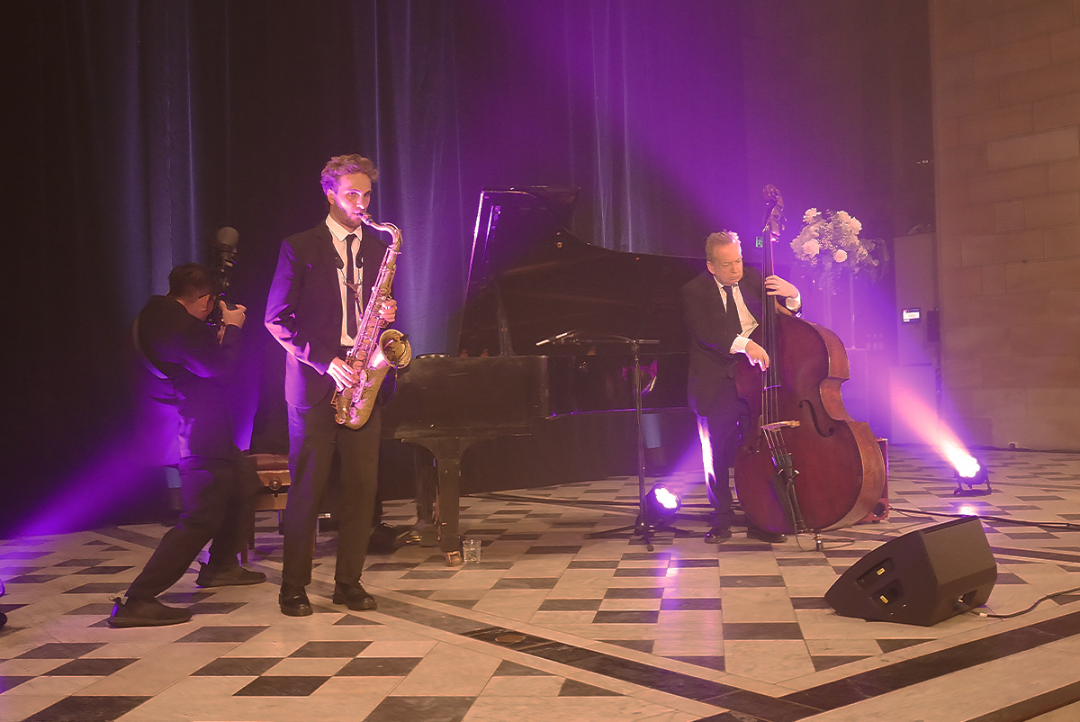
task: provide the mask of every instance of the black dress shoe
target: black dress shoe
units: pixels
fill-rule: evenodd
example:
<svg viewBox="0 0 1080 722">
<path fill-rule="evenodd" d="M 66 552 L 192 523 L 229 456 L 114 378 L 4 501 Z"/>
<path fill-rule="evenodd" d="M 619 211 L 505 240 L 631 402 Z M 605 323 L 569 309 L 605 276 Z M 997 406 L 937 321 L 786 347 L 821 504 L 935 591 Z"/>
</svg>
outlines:
<svg viewBox="0 0 1080 722">
<path fill-rule="evenodd" d="M 332 600 L 334 604 L 345 604 L 350 610 L 359 611 L 368 611 L 375 610 L 377 606 L 376 602 L 372 596 L 366 592 L 359 582 L 354 585 L 350 584 L 344 584 L 339 582 L 335 584 L 335 588 Z"/>
<path fill-rule="evenodd" d="M 771 532 L 751 526 L 747 530 L 747 537 L 773 544 L 785 542 L 787 538 L 785 534 Z"/>
<path fill-rule="evenodd" d="M 295 588 L 283 586 L 279 594 L 279 603 L 281 612 L 288 616 L 300 617 L 313 615 L 313 611 L 310 603 L 305 591 L 302 587 Z"/>
<path fill-rule="evenodd" d="M 712 527 L 705 535 L 704 541 L 708 544 L 717 544 L 732 537 L 732 533 L 729 526 L 717 524 Z"/>
<path fill-rule="evenodd" d="M 119 628 L 162 626 L 183 623 L 189 621 L 192 617 L 192 612 L 187 609 L 166 606 L 155 598 L 145 599 L 134 599 L 130 598 L 125 601 L 118 597 L 114 601 L 114 607 L 108 621 L 110 627 Z"/>
</svg>

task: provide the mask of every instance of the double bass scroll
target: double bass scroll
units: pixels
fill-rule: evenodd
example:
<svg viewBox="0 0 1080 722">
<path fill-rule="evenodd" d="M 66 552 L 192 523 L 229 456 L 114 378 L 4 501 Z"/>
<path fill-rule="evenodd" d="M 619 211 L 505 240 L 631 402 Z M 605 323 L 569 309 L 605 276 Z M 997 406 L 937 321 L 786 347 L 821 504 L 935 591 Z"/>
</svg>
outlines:
<svg viewBox="0 0 1080 722">
<path fill-rule="evenodd" d="M 765 302 L 761 322 L 750 337 L 765 348 L 771 363 L 764 373 L 741 357 L 736 366 L 737 393 L 748 404 L 751 419 L 735 458 L 735 485 L 741 506 L 751 524 L 773 533 L 817 532 L 849 526 L 866 517 L 880 499 L 885 480 L 885 466 L 880 448 L 868 424 L 853 419 L 843 406 L 840 385 L 850 377 L 848 358 L 841 340 L 829 329 L 777 311 L 777 303 Z M 778 236 L 783 205 L 779 192 L 771 185 L 764 188 L 767 208 L 764 224 L 763 280 L 774 274 L 772 247 Z M 764 286 L 760 297 L 768 300 Z"/>
</svg>

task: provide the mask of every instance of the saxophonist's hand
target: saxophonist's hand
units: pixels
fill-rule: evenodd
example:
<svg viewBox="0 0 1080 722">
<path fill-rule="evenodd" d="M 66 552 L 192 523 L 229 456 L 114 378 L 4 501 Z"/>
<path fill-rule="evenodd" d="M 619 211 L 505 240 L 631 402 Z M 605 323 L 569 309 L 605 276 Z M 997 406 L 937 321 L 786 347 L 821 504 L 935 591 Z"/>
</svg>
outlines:
<svg viewBox="0 0 1080 722">
<path fill-rule="evenodd" d="M 380 318 L 387 323 L 391 323 L 396 319 L 397 301 L 391 298 L 386 300 L 382 305 L 380 309 Z"/>
<path fill-rule="evenodd" d="M 359 376 L 355 369 L 340 358 L 334 358 L 327 370 L 327 372 L 335 382 L 339 391 L 342 391 L 355 385 L 359 380 Z"/>
</svg>

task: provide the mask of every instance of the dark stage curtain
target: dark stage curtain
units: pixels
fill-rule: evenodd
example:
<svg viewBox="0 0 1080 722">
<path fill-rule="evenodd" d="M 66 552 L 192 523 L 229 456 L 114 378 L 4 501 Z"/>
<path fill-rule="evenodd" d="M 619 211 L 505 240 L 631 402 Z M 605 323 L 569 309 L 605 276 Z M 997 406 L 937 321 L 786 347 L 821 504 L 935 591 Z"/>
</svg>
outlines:
<svg viewBox="0 0 1080 722">
<path fill-rule="evenodd" d="M 771 181 L 785 190 L 793 236 L 804 208 L 836 204 L 860 217 L 871 238 L 888 236 L 932 220 L 932 181 L 903 169 L 930 168 L 926 0 L 819 0 L 812 4 L 770 0 L 296 0 L 7 0 L 0 4 L 0 92 L 4 105 L 0 151 L 6 191 L 1 194 L 6 246 L 15 252 L 4 286 L 10 346 L 5 365 L 0 533 L 89 524 L 111 510 L 139 507 L 156 459 L 126 389 L 127 327 L 151 293 L 164 293 L 169 269 L 192 260 L 213 261 L 208 245 L 218 227 L 233 226 L 241 238 L 230 300 L 248 305 L 243 371 L 235 388 L 239 443 L 274 450 L 284 444 L 283 353 L 261 326 L 263 309 L 281 238 L 321 223 L 326 211 L 317 176 L 329 156 L 359 151 L 381 168 L 371 214 L 401 227 L 405 241 L 396 284 L 400 327 L 409 333 L 416 353 L 452 351 L 465 289 L 477 203 L 483 188 L 542 185 L 581 187 L 573 230 L 580 238 L 615 250 L 699 256 L 707 233 L 727 226 L 752 239 L 761 219 L 760 186 Z"/>
<path fill-rule="evenodd" d="M 373 157 L 380 169 L 372 216 L 401 226 L 405 238 L 397 285 L 401 327 L 409 331 L 416 353 L 449 351 L 465 287 L 475 211 L 482 188 L 549 184 L 582 188 L 574 231 L 584 239 L 613 249 L 695 255 L 709 229 L 738 222 L 746 180 L 739 34 L 742 3 L 716 0 L 504 2 L 500 0 L 323 2 L 35 0 L 3 3 L 4 168 L 8 176 L 4 218 L 17 261 L 5 287 L 14 345 L 5 376 L 5 523 L 44 509 L 59 520 L 59 504 L 80 506 L 83 517 L 97 517 L 82 500 L 94 488 L 95 502 L 113 509 L 138 496 L 141 438 L 133 424 L 122 359 L 129 324 L 150 293 L 165 293 L 169 268 L 190 260 L 213 261 L 208 245 L 217 227 L 234 226 L 241 236 L 230 295 L 249 309 L 244 374 L 237 388 L 238 438 L 274 441 L 279 421 L 281 354 L 260 325 L 263 306 L 281 238 L 319 223 L 326 212 L 317 175 L 328 156 L 355 151 Z"/>
</svg>

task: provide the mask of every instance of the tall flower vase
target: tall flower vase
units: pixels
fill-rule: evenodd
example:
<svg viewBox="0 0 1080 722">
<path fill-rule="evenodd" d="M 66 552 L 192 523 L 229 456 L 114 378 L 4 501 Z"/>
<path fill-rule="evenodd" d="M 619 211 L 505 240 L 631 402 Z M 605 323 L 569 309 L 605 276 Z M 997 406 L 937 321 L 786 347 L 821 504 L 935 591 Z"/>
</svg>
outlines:
<svg viewBox="0 0 1080 722">
<path fill-rule="evenodd" d="M 838 335 L 844 346 L 851 349 L 854 345 L 855 327 L 855 308 L 853 274 L 846 271 L 840 271 L 836 273 L 827 273 L 823 275 L 824 307 L 824 326 Z"/>
<path fill-rule="evenodd" d="M 831 330 L 833 327 L 833 312 L 835 293 L 835 283 L 833 274 L 826 273 L 823 280 L 824 302 L 824 325 Z"/>
</svg>

